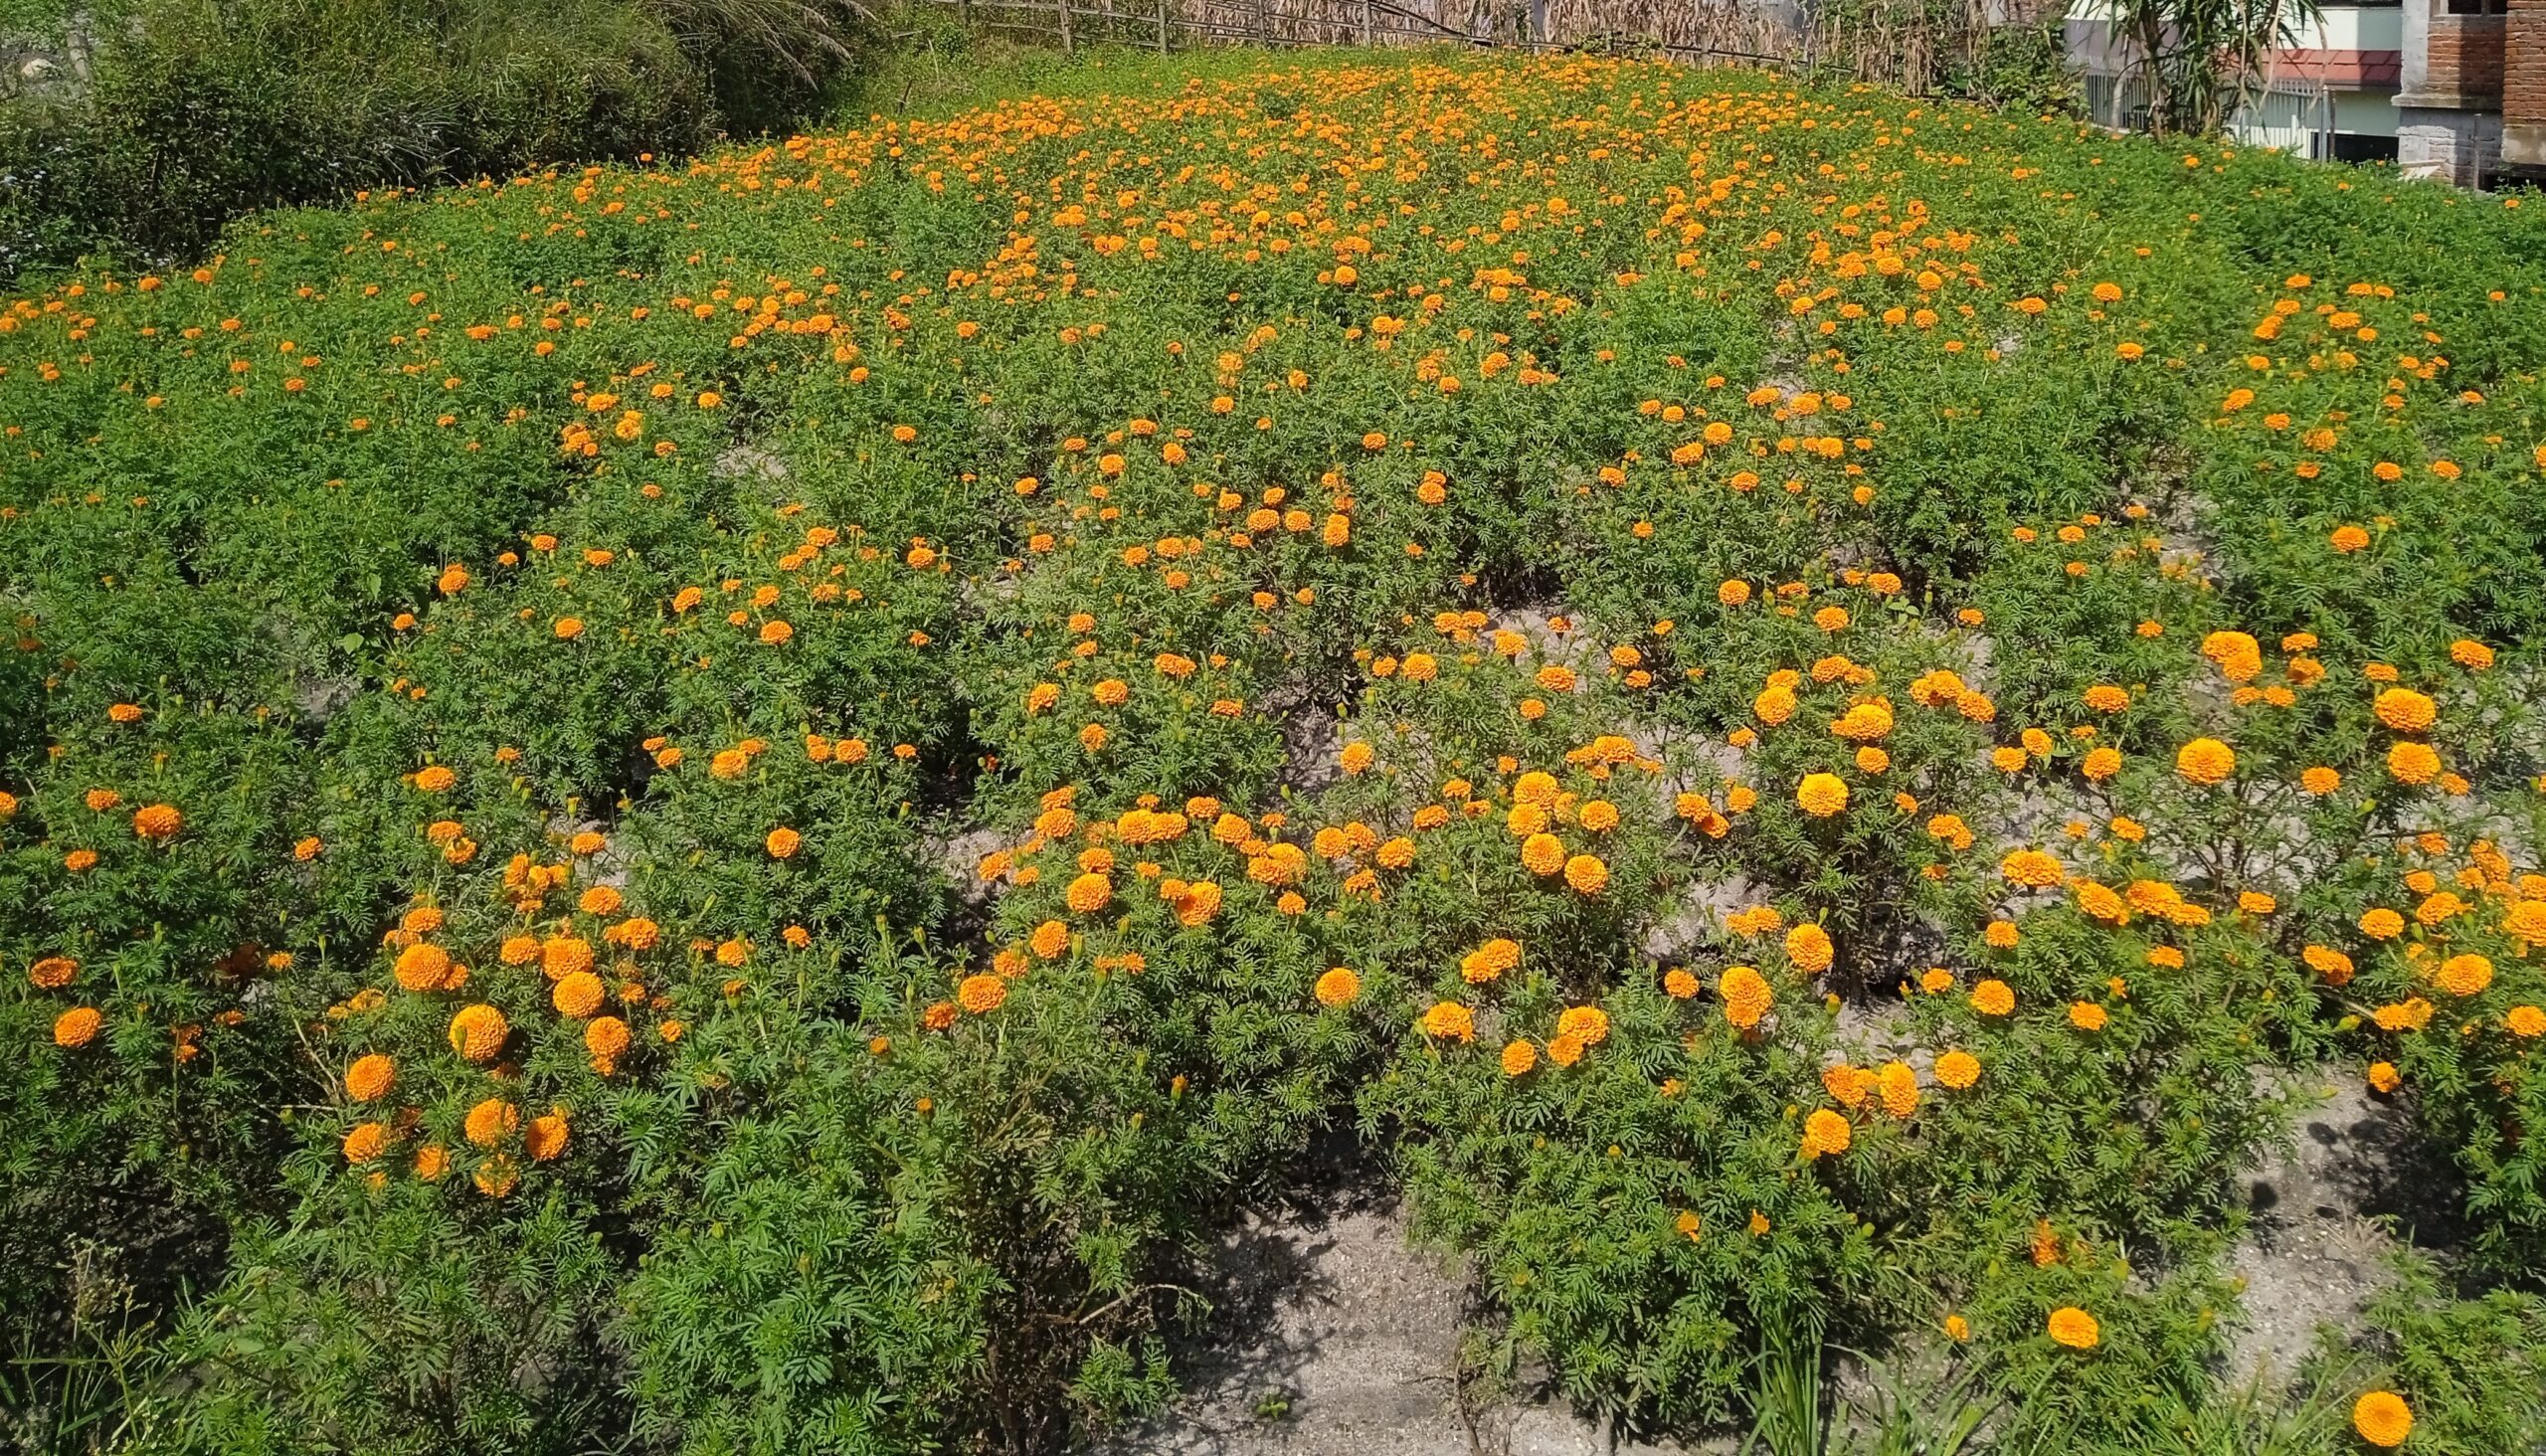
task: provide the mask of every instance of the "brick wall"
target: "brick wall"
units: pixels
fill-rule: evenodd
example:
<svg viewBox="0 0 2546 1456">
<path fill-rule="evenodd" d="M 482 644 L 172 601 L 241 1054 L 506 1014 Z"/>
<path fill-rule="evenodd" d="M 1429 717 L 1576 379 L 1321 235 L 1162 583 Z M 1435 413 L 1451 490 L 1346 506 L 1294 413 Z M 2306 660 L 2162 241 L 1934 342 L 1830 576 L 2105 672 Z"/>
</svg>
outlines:
<svg viewBox="0 0 2546 1456">
<path fill-rule="evenodd" d="M 2426 92 L 2469 101 L 2491 101 L 2502 95 L 2507 16 L 2440 14 L 2432 16 L 2429 22 L 2425 83 Z"/>
<path fill-rule="evenodd" d="M 2546 0 L 2511 0 L 2502 84 L 2505 123 L 2546 123 Z"/>
</svg>

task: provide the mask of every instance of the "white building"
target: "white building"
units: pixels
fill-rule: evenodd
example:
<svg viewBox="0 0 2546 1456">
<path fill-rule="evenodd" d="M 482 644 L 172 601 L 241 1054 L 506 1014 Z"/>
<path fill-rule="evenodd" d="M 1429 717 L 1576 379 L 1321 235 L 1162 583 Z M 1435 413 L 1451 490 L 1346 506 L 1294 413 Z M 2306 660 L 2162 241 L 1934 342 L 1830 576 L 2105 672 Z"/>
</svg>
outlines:
<svg viewBox="0 0 2546 1456">
<path fill-rule="evenodd" d="M 2353 161 L 2395 160 L 2399 155 L 2398 91 L 2404 76 L 2405 8 L 2392 0 L 2384 4 L 2331 4 L 2286 45 L 2272 52 L 2265 74 L 2252 80 L 2252 99 L 2231 117 L 2230 132 L 2250 144 L 2275 146 L 2308 158 Z M 2080 0 L 2067 19 L 2068 50 L 2083 73 L 2089 114 L 2096 123 L 2117 129 L 2135 129 L 2145 124 L 2146 100 L 2133 70 L 2138 47 L 2111 32 L 2109 0 Z"/>
</svg>

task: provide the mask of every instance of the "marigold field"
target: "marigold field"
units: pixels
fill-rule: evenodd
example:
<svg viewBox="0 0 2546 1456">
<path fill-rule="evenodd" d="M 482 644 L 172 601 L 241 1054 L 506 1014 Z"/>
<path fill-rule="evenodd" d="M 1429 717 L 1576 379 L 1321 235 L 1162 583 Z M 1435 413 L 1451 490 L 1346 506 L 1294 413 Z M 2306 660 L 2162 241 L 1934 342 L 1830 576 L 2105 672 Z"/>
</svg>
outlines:
<svg viewBox="0 0 2546 1456">
<path fill-rule="evenodd" d="M 1890 1434 L 1986 1410 L 1965 1451 L 2546 1450 L 2546 218 L 2515 200 L 1763 76 L 1593 60 L 1336 55 L 1126 61 L 1055 73 L 1048 92 L 635 169 L 564 170 L 247 220 L 201 268 L 82 273 L 0 308 L 0 1299 L 44 1400 L 118 1349 L 117 1442 L 199 1451 L 1033 1451 L 1096 1439 L 1173 1398 L 1175 1338 L 1203 1317 L 1181 1262 L 1331 1133 L 1358 1131 L 1428 1244 L 1465 1257 L 1481 1365 L 1545 1368 L 1563 1398 L 1654 1433 L 1799 1432 L 1776 1383 L 1849 1358 L 1915 1372 Z M 2404 1228 L 2389 1292 L 2266 1390 L 2229 1365 L 2249 1170 L 2334 1081 L 2394 1112 L 2445 1228 Z"/>
</svg>

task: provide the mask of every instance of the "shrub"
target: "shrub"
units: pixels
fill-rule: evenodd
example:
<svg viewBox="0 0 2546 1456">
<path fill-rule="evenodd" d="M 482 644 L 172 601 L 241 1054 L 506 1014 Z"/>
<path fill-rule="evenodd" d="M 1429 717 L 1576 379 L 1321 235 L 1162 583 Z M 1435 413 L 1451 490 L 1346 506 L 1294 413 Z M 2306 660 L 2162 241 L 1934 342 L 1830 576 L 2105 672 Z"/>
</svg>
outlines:
<svg viewBox="0 0 2546 1456">
<path fill-rule="evenodd" d="M 854 9 L 822 0 L 714 0 L 656 8 L 623 4 L 535 10 L 496 4 L 429 6 L 389 0 L 141 0 L 77 21 L 91 48 L 86 81 L 33 91 L 0 104 L 0 169 L 14 180 L 0 218 L 0 273 L 56 268 L 89 251 L 138 259 L 193 258 L 210 251 L 227 221 L 251 209 L 512 172 L 542 164 L 689 153 L 724 129 L 779 126 L 813 100 L 850 59 L 846 28 Z"/>
</svg>

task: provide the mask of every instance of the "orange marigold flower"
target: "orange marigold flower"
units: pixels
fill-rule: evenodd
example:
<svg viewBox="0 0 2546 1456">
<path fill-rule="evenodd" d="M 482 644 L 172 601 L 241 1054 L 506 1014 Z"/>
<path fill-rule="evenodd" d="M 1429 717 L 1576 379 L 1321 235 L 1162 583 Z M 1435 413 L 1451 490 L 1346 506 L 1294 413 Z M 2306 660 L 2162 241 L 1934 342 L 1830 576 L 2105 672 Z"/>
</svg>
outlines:
<svg viewBox="0 0 2546 1456">
<path fill-rule="evenodd" d="M 348 1164 L 357 1166 L 377 1160 L 386 1149 L 388 1141 L 388 1128 L 376 1121 L 366 1121 L 356 1125 L 346 1133 L 341 1143 L 341 1152 Z"/>
<path fill-rule="evenodd" d="M 1439 1001 L 1427 1010 L 1421 1019 L 1420 1028 L 1425 1035 L 1437 1039 L 1454 1039 L 1464 1042 L 1472 1042 L 1474 1034 L 1474 1019 L 1472 1010 L 1464 1004 L 1450 1001 Z"/>
<path fill-rule="evenodd" d="M 588 1051 L 597 1061 L 612 1062 L 626 1051 L 631 1041 L 630 1027 L 625 1020 L 615 1015 L 603 1015 L 595 1018 L 587 1024 L 584 1039 Z"/>
<path fill-rule="evenodd" d="M 1732 1025 L 1745 1030 L 1756 1027 L 1773 1003 L 1772 990 L 1764 978 L 1752 967 L 1734 966 L 1727 971 L 1719 982 L 1718 992 L 1725 1003 L 1727 1018 Z"/>
<path fill-rule="evenodd" d="M 2422 1030 L 2427 1026 L 2435 1009 L 2432 1003 L 2417 995 L 2401 1002 L 2381 1005 L 2373 1010 L 2372 1019 L 2383 1030 L 2391 1031 Z"/>
<path fill-rule="evenodd" d="M 1495 937 L 1462 958 L 1460 968 L 1463 979 L 1472 984 L 1480 984 L 1494 980 L 1517 967 L 1523 950 L 1517 941 Z"/>
<path fill-rule="evenodd" d="M 2011 1013 L 2015 1005 L 2015 996 L 2007 984 L 1993 978 L 1983 980 L 1975 985 L 1970 997 L 1971 1004 L 1984 1015 L 2003 1016 Z"/>
<path fill-rule="evenodd" d="M 2002 859 L 2001 872 L 2008 881 L 2031 888 L 2057 888 L 2066 881 L 2065 868 L 2057 857 L 2045 851 L 2027 848 L 2012 851 Z"/>
<path fill-rule="evenodd" d="M 2130 910 L 2122 896 L 2108 886 L 2091 880 L 2078 882 L 2074 891 L 2080 910 L 2089 917 L 2104 924 L 2118 926 L 2128 921 Z"/>
<path fill-rule="evenodd" d="M 959 985 L 956 999 L 965 1010 L 978 1015 L 996 1010 L 1003 1003 L 1007 994 L 1007 986 L 1004 980 L 995 975 L 976 974 L 966 977 Z"/>
<path fill-rule="evenodd" d="M 412 992 L 429 992 L 445 989 L 451 978 L 453 963 L 447 951 L 429 942 L 419 942 L 405 948 L 394 963 L 393 972 L 398 984 Z"/>
<path fill-rule="evenodd" d="M 2260 644 L 2251 635 L 2233 631 L 2219 631 L 2206 635 L 2200 649 L 2203 655 L 2216 663 L 2228 679 L 2234 682 L 2244 682 L 2260 671 L 2262 663 Z"/>
<path fill-rule="evenodd" d="M 448 1039 L 455 1052 L 467 1061 L 480 1063 L 491 1061 L 500 1051 L 509 1033 L 509 1026 L 500 1010 L 490 1004 L 476 1003 L 462 1008 L 454 1015 L 449 1028 Z"/>
<path fill-rule="evenodd" d="M 2391 730 L 2406 733 L 2420 733 L 2431 727 L 2436 718 L 2436 701 L 2426 694 L 2405 687 L 2388 687 L 2377 693 L 2372 709 L 2380 722 Z"/>
<path fill-rule="evenodd" d="M 1553 875 L 1564 867 L 1565 857 L 1562 843 L 1555 835 L 1545 832 L 1535 832 L 1528 835 L 1521 848 L 1521 861 L 1534 875 Z"/>
<path fill-rule="evenodd" d="M 2072 1349 L 2085 1350 L 2095 1348 L 2099 1341 L 2099 1327 L 2093 1317 L 2083 1310 L 2072 1306 L 2065 1306 L 2051 1312 L 2046 1323 L 2047 1333 L 2058 1344 Z"/>
<path fill-rule="evenodd" d="M 1558 1035 L 1575 1038 L 1585 1046 L 1597 1045 L 1606 1040 L 1609 1029 L 1608 1015 L 1597 1006 L 1581 1005 L 1566 1008 L 1559 1016 L 1557 1024 Z"/>
<path fill-rule="evenodd" d="M 552 1004 L 559 1013 L 571 1019 L 581 1019 L 591 1015 L 601 1007 L 605 998 L 605 988 L 597 975 L 588 971 L 578 971 L 558 980 L 553 987 L 551 994 Z"/>
<path fill-rule="evenodd" d="M 1834 961 L 1834 947 L 1826 930 L 1819 923 L 1803 922 L 1786 931 L 1783 942 L 1788 961 L 1807 975 L 1818 975 L 1828 970 Z"/>
<path fill-rule="evenodd" d="M 347 1070 L 345 1081 L 346 1092 L 351 1099 L 361 1102 L 373 1101 L 389 1093 L 395 1081 L 395 1063 L 388 1055 L 373 1053 L 357 1058 Z"/>
<path fill-rule="evenodd" d="M 2411 786 L 2419 786 L 2428 783 L 2440 775 L 2441 763 L 2439 755 L 2430 745 L 2416 740 L 2397 741 L 2391 748 L 2387 760 L 2390 774 L 2399 782 Z"/>
<path fill-rule="evenodd" d="M 1534 1044 L 1526 1039 L 1516 1039 L 1507 1043 L 1502 1050 L 1500 1059 L 1503 1072 L 1507 1077 L 1516 1078 L 1525 1075 L 1535 1068 L 1538 1060 L 1538 1052 Z"/>
<path fill-rule="evenodd" d="M 2332 768 L 2324 766 L 2311 766 L 2300 774 L 2300 786 L 2303 792 L 2313 797 L 2324 797 L 2337 791 L 2341 783 L 2341 774 Z"/>
<path fill-rule="evenodd" d="M 524 1135 L 525 1150 L 534 1162 L 551 1161 L 563 1155 L 569 1140 L 568 1120 L 563 1109 L 553 1109 L 549 1113 L 534 1119 L 529 1124 Z"/>
<path fill-rule="evenodd" d="M 542 942 L 540 958 L 544 975 L 552 981 L 561 980 L 570 975 L 591 970 L 594 963 L 594 953 L 590 944 L 580 937 L 560 936 Z"/>
<path fill-rule="evenodd" d="M 493 1147 L 509 1136 L 518 1128 L 520 1121 L 518 1107 L 500 1098 L 489 1097 L 472 1106 L 464 1118 L 463 1133 L 469 1143 L 481 1147 Z"/>
<path fill-rule="evenodd" d="M 2414 1421 L 2410 1407 L 2401 1396 L 2386 1390 L 2372 1390 L 2363 1394 L 2356 1400 L 2353 1410 L 2353 1425 L 2361 1438 L 2376 1447 L 2391 1449 L 2402 1445 L 2412 1432 Z"/>
<path fill-rule="evenodd" d="M 1796 793 L 1797 802 L 1806 814 L 1816 818 L 1827 818 L 1846 810 L 1850 792 L 1846 783 L 1834 774 L 1814 773 L 1806 776 L 1799 784 Z"/>
<path fill-rule="evenodd" d="M 1091 872 L 1078 875 L 1069 884 L 1065 893 L 1065 901 L 1069 909 L 1076 913 L 1091 914 L 1104 908 L 1113 898 L 1113 886 L 1109 877 L 1102 873 Z"/>
<path fill-rule="evenodd" d="M 1934 1074 L 1939 1084 L 1955 1090 L 1967 1089 L 1975 1084 L 1979 1078 L 1981 1070 L 1978 1060 L 1967 1052 L 1957 1049 L 1948 1051 L 1938 1056 L 1934 1064 Z"/>
<path fill-rule="evenodd" d="M 1338 1008 L 1350 1005 L 1357 1000 L 1361 992 L 1361 981 L 1357 974 L 1348 968 L 1335 967 L 1323 974 L 1315 984 L 1314 993 L 1318 1001 L 1324 1006 Z"/>
<path fill-rule="evenodd" d="M 634 916 L 634 919 L 625 919 L 604 932 L 604 937 L 616 945 L 623 945 L 631 950 L 654 950 L 655 945 L 662 945 L 662 928 L 642 916 Z"/>
<path fill-rule="evenodd" d="M 1609 880 L 1609 871 L 1604 861 L 1592 854 L 1580 853 L 1568 857 L 1563 864 L 1563 875 L 1568 886 L 1578 893 L 1588 896 L 1600 893 Z"/>
<path fill-rule="evenodd" d="M 65 1010 L 57 1016 L 53 1029 L 53 1039 L 58 1046 L 68 1049 L 77 1049 L 87 1046 L 95 1037 L 102 1023 L 101 1013 L 94 1007 L 79 1006 Z"/>
<path fill-rule="evenodd" d="M 1853 1131 L 1849 1120 L 1842 1114 L 1825 1108 L 1816 1110 L 1807 1117 L 1802 1140 L 1801 1155 L 1808 1160 L 1827 1154 L 1833 1155 L 1844 1154 L 1851 1147 Z"/>
<path fill-rule="evenodd" d="M 2462 953 L 2446 959 L 2434 976 L 2434 984 L 2450 995 L 2463 998 L 2479 994 L 2491 984 L 2494 972 L 2493 963 L 2480 954 Z"/>
<path fill-rule="evenodd" d="M 174 836 L 182 827 L 183 816 L 175 807 L 164 804 L 154 804 L 138 810 L 133 817 L 132 823 L 134 830 L 140 837 L 156 841 L 164 841 Z"/>
<path fill-rule="evenodd" d="M 2233 750 L 2225 743 L 2213 738 L 2197 737 L 2184 745 L 2176 756 L 2177 773 L 2190 783 L 2207 787 L 2222 783 L 2236 772 L 2237 763 Z"/>
<path fill-rule="evenodd" d="M 1914 1112 L 1919 1101 L 1919 1090 L 1915 1072 L 1908 1063 L 1897 1060 L 1886 1062 L 1877 1075 L 1877 1087 L 1886 1112 L 1895 1118 L 1908 1118 Z"/>
<path fill-rule="evenodd" d="M 1046 920 L 1035 927 L 1028 937 L 1027 945 L 1035 956 L 1046 961 L 1056 959 L 1067 951 L 1070 937 L 1067 925 L 1059 920 Z"/>
</svg>

